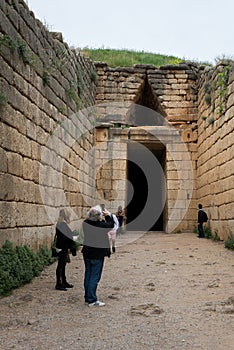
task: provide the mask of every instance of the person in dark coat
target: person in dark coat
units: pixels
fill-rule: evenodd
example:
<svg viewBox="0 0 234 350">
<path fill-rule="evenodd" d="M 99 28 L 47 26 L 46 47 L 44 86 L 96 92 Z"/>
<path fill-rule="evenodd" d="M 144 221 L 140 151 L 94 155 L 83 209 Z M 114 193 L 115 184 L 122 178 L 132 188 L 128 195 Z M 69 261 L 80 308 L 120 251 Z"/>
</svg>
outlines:
<svg viewBox="0 0 234 350">
<path fill-rule="evenodd" d="M 199 204 L 198 207 L 199 211 L 198 209 L 198 234 L 199 232 L 198 238 L 203 238 L 205 237 L 203 225 L 204 222 L 207 222 L 208 218 L 207 219 L 207 215 L 202 206 L 202 204 Z"/>
<path fill-rule="evenodd" d="M 74 286 L 72 284 L 68 283 L 66 279 L 66 275 L 65 271 L 67 262 L 69 258 L 69 250 L 71 251 L 72 255 L 76 255 L 76 245 L 73 239 L 73 233 L 68 224 L 70 221 L 70 213 L 65 209 L 61 209 L 59 213 L 59 217 L 56 226 L 56 250 L 58 254 L 58 261 L 56 271 L 56 284 L 55 289 L 65 291 L 69 288 L 71 288 Z"/>
<path fill-rule="evenodd" d="M 111 253 L 108 232 L 110 228 L 114 227 L 114 223 L 113 219 L 111 215 L 107 210 L 102 210 L 101 206 L 95 206 L 89 210 L 87 218 L 83 221 L 83 225 L 82 225 L 84 236 L 82 252 L 85 266 L 84 283 L 85 296 L 84 294 L 85 302 L 90 306 L 103 306 L 106 304 L 98 300 L 96 292 L 98 284 L 101 278 L 104 264 L 105 257 L 110 257 Z"/>
</svg>

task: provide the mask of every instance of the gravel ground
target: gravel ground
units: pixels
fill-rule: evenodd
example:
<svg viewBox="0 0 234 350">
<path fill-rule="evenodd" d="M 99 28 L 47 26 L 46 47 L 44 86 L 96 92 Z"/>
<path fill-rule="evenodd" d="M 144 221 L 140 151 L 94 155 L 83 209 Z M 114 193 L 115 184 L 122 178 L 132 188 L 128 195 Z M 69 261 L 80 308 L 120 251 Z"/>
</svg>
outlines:
<svg viewBox="0 0 234 350">
<path fill-rule="evenodd" d="M 146 234 L 128 233 L 117 239 L 117 249 L 110 259 L 106 258 L 102 278 L 98 287 L 98 295 L 101 301 L 107 302 L 105 307 L 89 307 L 83 303 L 83 281 L 84 267 L 81 253 L 71 258 L 71 262 L 67 267 L 68 282 L 75 284 L 74 288 L 64 292 L 55 290 L 55 275 L 56 263 L 45 269 L 40 277 L 35 278 L 33 282 L 17 290 L 10 296 L 0 299 L 0 349 L 35 350 L 73 349 L 102 350 L 157 350 L 234 350 L 234 253 L 224 248 L 224 243 L 203 239 L 198 239 L 194 233 L 168 234 L 157 232 L 144 233 Z"/>
</svg>

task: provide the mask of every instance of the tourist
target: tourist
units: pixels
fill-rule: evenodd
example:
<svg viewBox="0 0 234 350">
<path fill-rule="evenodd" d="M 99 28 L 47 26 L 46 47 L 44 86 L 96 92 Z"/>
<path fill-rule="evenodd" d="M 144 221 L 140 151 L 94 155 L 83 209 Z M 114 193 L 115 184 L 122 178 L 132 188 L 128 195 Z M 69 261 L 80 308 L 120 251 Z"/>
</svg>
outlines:
<svg viewBox="0 0 234 350">
<path fill-rule="evenodd" d="M 110 243 L 111 252 L 114 253 L 115 253 L 116 249 L 115 243 L 116 241 L 116 237 L 117 231 L 119 227 L 119 223 L 117 218 L 115 214 L 112 213 L 111 215 L 113 219 L 114 223 L 114 227 L 108 232 L 108 235 Z"/>
<path fill-rule="evenodd" d="M 198 238 L 204 238 L 205 236 L 204 232 L 203 223 L 208 221 L 208 219 L 207 215 L 202 206 L 202 204 L 199 204 L 198 207 L 199 211 L 198 209 Z"/>
<path fill-rule="evenodd" d="M 119 227 L 119 222 L 115 214 L 111 213 L 112 218 L 114 222 L 114 226 L 108 233 L 109 240 L 110 244 L 110 248 L 112 253 L 115 253 L 116 249 L 115 243 L 116 241 L 116 237 L 117 231 Z M 105 210 L 105 205 L 103 204 L 99 205 L 101 206 L 102 210 Z"/>
<path fill-rule="evenodd" d="M 110 228 L 114 227 L 114 222 L 112 216 L 107 210 L 103 210 L 99 205 L 91 208 L 88 212 L 87 218 L 84 221 L 82 226 L 83 228 L 84 238 L 82 251 L 85 267 L 84 281 L 84 285 L 85 295 L 84 294 L 85 302 L 90 306 L 105 306 L 105 303 L 98 300 L 96 292 L 98 284 L 101 278 L 104 264 L 105 257 L 110 257 L 111 253 L 110 249 L 110 245 L 108 235 L 108 231 L 110 231 Z"/>
<path fill-rule="evenodd" d="M 65 271 L 67 262 L 69 258 L 69 250 L 71 251 L 72 255 L 76 255 L 76 245 L 73 238 L 73 233 L 68 224 L 70 221 L 70 214 L 67 209 L 61 209 L 59 213 L 59 217 L 56 226 L 56 230 L 55 241 L 56 249 L 58 256 L 58 261 L 56 271 L 56 284 L 55 288 L 58 290 L 65 291 L 70 288 L 74 286 L 66 281 L 66 275 Z"/>
<path fill-rule="evenodd" d="M 122 206 L 118 206 L 118 211 L 117 209 L 116 216 L 117 218 L 119 223 L 119 227 L 117 231 L 117 233 L 122 234 L 120 233 L 124 233 L 123 228 L 124 221 L 126 220 L 125 212 L 122 208 Z"/>
</svg>

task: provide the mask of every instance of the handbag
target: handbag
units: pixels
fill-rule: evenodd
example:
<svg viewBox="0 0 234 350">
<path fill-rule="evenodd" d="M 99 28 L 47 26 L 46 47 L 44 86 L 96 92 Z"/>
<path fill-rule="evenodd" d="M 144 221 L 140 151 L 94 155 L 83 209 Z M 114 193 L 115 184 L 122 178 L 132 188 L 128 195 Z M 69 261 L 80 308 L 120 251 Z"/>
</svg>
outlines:
<svg viewBox="0 0 234 350">
<path fill-rule="evenodd" d="M 54 257 L 58 257 L 58 253 L 57 252 L 56 247 L 52 247 L 51 250 L 51 256 Z"/>
<path fill-rule="evenodd" d="M 51 247 L 51 256 L 55 258 L 56 257 L 58 257 L 58 253 L 56 247 L 56 242 L 57 238 L 56 233 Z"/>
</svg>

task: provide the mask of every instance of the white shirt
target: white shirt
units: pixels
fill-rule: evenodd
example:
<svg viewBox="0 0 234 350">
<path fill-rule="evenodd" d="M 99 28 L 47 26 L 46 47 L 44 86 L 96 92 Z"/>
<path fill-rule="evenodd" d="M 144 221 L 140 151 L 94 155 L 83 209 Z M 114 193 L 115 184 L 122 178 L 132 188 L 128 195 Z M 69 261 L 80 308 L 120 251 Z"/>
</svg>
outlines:
<svg viewBox="0 0 234 350">
<path fill-rule="evenodd" d="M 116 230 L 119 228 L 119 223 L 117 218 L 115 214 L 112 214 L 113 219 L 114 221 L 114 225 L 113 229 Z"/>
</svg>

